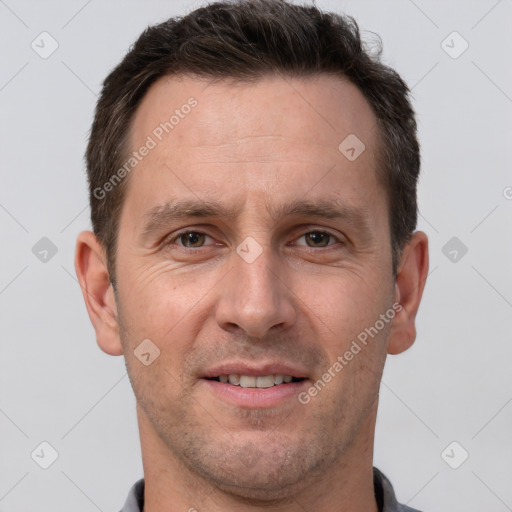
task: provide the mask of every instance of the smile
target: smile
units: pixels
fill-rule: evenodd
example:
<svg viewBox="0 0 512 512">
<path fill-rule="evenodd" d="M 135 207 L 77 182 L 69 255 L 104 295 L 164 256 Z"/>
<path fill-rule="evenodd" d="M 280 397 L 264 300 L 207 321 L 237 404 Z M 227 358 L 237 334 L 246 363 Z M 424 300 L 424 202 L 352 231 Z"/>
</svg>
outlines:
<svg viewBox="0 0 512 512">
<path fill-rule="evenodd" d="M 213 377 L 209 380 L 214 380 L 226 384 L 228 383 L 235 386 L 239 386 L 245 388 L 268 388 L 280 385 L 303 380 L 302 378 L 298 378 L 287 375 L 274 374 L 258 376 L 248 375 L 230 374 L 228 375 L 224 374 L 217 377 Z"/>
</svg>

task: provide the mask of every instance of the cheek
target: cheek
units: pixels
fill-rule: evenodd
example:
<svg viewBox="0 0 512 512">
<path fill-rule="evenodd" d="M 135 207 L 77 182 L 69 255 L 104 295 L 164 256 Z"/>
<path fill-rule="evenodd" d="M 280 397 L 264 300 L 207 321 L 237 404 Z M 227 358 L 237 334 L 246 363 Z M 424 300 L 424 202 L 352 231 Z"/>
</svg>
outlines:
<svg viewBox="0 0 512 512">
<path fill-rule="evenodd" d="M 338 269 L 336 273 L 322 276 L 316 275 L 314 279 L 306 278 L 300 279 L 296 294 L 300 299 L 298 303 L 303 311 L 317 328 L 319 333 L 323 333 L 326 349 L 343 350 L 346 344 L 357 338 L 359 333 L 372 326 L 391 306 L 393 287 L 391 281 L 386 286 L 384 276 L 376 271 L 370 273 L 366 267 L 364 274 L 356 269 Z"/>
<path fill-rule="evenodd" d="M 136 330 L 141 334 L 147 337 L 163 340 L 178 322 L 186 321 L 187 317 L 193 315 L 195 306 L 208 289 L 207 283 L 200 284 L 197 279 L 183 279 L 172 265 L 166 262 L 149 265 L 139 265 L 124 269 L 119 281 L 122 286 L 119 290 L 120 294 L 123 299 L 123 309 L 127 314 L 124 319 L 128 321 L 132 331 Z"/>
<path fill-rule="evenodd" d="M 316 293 L 302 294 L 306 305 L 303 309 L 318 336 L 316 343 L 321 344 L 330 362 L 330 367 L 323 370 L 329 373 L 317 377 L 324 381 L 330 381 L 322 403 L 340 406 L 340 414 L 345 414 L 341 409 L 361 408 L 360 412 L 372 405 L 378 393 L 379 384 L 386 356 L 387 341 L 391 323 L 385 324 L 375 331 L 375 324 L 391 306 L 392 286 L 384 286 L 382 276 L 379 286 L 377 277 L 370 278 L 370 274 L 365 273 L 364 277 L 356 272 L 345 271 L 322 282 Z M 355 410 L 348 415 L 356 414 Z"/>
<path fill-rule="evenodd" d="M 183 382 L 183 363 L 187 356 L 193 349 L 195 341 L 204 325 L 211 310 L 211 305 L 208 300 L 208 293 L 218 280 L 206 275 L 191 277 L 179 272 L 171 265 L 166 262 L 149 266 L 139 265 L 124 269 L 119 281 L 123 285 L 119 290 L 120 307 L 119 312 L 120 335 L 132 380 L 142 396 L 140 398 L 149 403 L 152 399 L 148 394 L 151 389 L 160 389 L 159 395 L 178 396 Z M 149 366 L 145 366 L 134 356 L 134 352 L 142 341 L 150 338 L 160 352 L 157 359 Z"/>
</svg>

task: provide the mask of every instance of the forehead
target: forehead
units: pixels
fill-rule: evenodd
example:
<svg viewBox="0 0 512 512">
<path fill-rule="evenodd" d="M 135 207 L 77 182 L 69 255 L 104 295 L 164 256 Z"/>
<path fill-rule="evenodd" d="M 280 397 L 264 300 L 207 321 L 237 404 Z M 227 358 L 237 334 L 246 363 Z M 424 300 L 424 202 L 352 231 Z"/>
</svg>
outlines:
<svg viewBox="0 0 512 512">
<path fill-rule="evenodd" d="M 269 76 L 254 82 L 236 83 L 226 80 L 213 81 L 189 76 L 162 77 L 150 87 L 134 115 L 130 133 L 130 147 L 134 152 L 145 146 L 152 146 L 130 175 L 127 197 L 140 209 L 147 209 L 166 202 L 166 197 L 172 194 L 205 199 L 232 198 L 240 203 L 251 197 L 256 201 L 264 196 L 268 205 L 269 191 L 285 200 L 294 200 L 305 193 L 314 201 L 315 194 L 336 193 L 342 188 L 347 199 L 361 202 L 377 189 L 376 169 L 378 136 L 376 119 L 369 104 L 357 87 L 344 78 L 325 75 L 310 78 L 298 78 Z M 349 158 L 363 149 L 357 159 Z"/>
<path fill-rule="evenodd" d="M 275 134 L 288 137 L 299 145 L 305 141 L 336 150 L 342 139 L 351 133 L 365 139 L 365 146 L 372 146 L 375 133 L 376 119 L 367 101 L 357 87 L 344 78 L 325 75 L 300 79 L 288 77 L 269 76 L 254 82 L 235 82 L 231 80 L 210 80 L 183 75 L 162 77 L 150 87 L 138 108 L 132 121 L 131 140 L 133 148 L 149 134 L 153 134 L 158 138 L 161 126 L 165 145 L 181 144 L 201 146 L 238 144 L 246 137 L 271 137 Z M 168 132 L 160 125 L 169 122 L 173 126 Z M 186 106 L 193 101 L 198 103 L 193 109 Z M 309 128 L 315 128 L 315 133 L 310 133 Z"/>
</svg>

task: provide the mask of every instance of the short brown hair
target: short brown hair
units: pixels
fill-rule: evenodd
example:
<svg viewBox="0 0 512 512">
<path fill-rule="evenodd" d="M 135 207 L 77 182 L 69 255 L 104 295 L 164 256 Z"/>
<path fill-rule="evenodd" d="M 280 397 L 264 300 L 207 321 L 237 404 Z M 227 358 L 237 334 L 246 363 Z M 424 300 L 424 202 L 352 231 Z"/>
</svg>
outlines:
<svg viewBox="0 0 512 512">
<path fill-rule="evenodd" d="M 120 168 L 129 152 L 128 135 L 134 113 L 151 84 L 163 76 L 186 74 L 212 79 L 230 79 L 249 82 L 270 75 L 283 75 L 287 77 L 307 77 L 322 74 L 338 75 L 347 78 L 362 92 L 377 118 L 380 136 L 380 175 L 388 197 L 394 276 L 402 249 L 416 227 L 417 217 L 416 187 L 420 164 L 419 146 L 416 135 L 416 121 L 409 99 L 409 89 L 397 73 L 380 62 L 381 47 L 380 42 L 373 53 L 368 50 L 361 38 L 358 26 L 353 18 L 333 13 L 324 13 L 315 6 L 298 6 L 283 0 L 236 0 L 214 3 L 198 9 L 183 17 L 174 18 L 146 29 L 123 59 L 105 80 L 97 105 L 86 154 L 92 224 L 95 233 L 106 252 L 108 268 L 111 280 L 115 287 L 115 263 L 118 227 L 127 179 L 123 180 L 106 194 L 104 187 Z"/>
</svg>

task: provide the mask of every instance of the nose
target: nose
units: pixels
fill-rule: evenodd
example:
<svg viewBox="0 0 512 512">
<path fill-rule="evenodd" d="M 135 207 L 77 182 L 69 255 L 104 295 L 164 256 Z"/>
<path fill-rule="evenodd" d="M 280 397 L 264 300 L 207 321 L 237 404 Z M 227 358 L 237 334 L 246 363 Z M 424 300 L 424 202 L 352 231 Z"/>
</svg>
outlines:
<svg viewBox="0 0 512 512">
<path fill-rule="evenodd" d="M 279 262 L 275 260 L 270 253 L 270 249 L 266 248 L 256 260 L 251 262 L 246 261 L 236 253 L 232 254 L 234 265 L 226 279 L 220 282 L 219 299 L 215 314 L 217 323 L 222 329 L 230 332 L 243 331 L 246 336 L 257 338 L 262 338 L 272 329 L 286 330 L 295 323 L 296 313 L 290 284 L 285 282 L 286 277 L 279 268 Z"/>
</svg>

